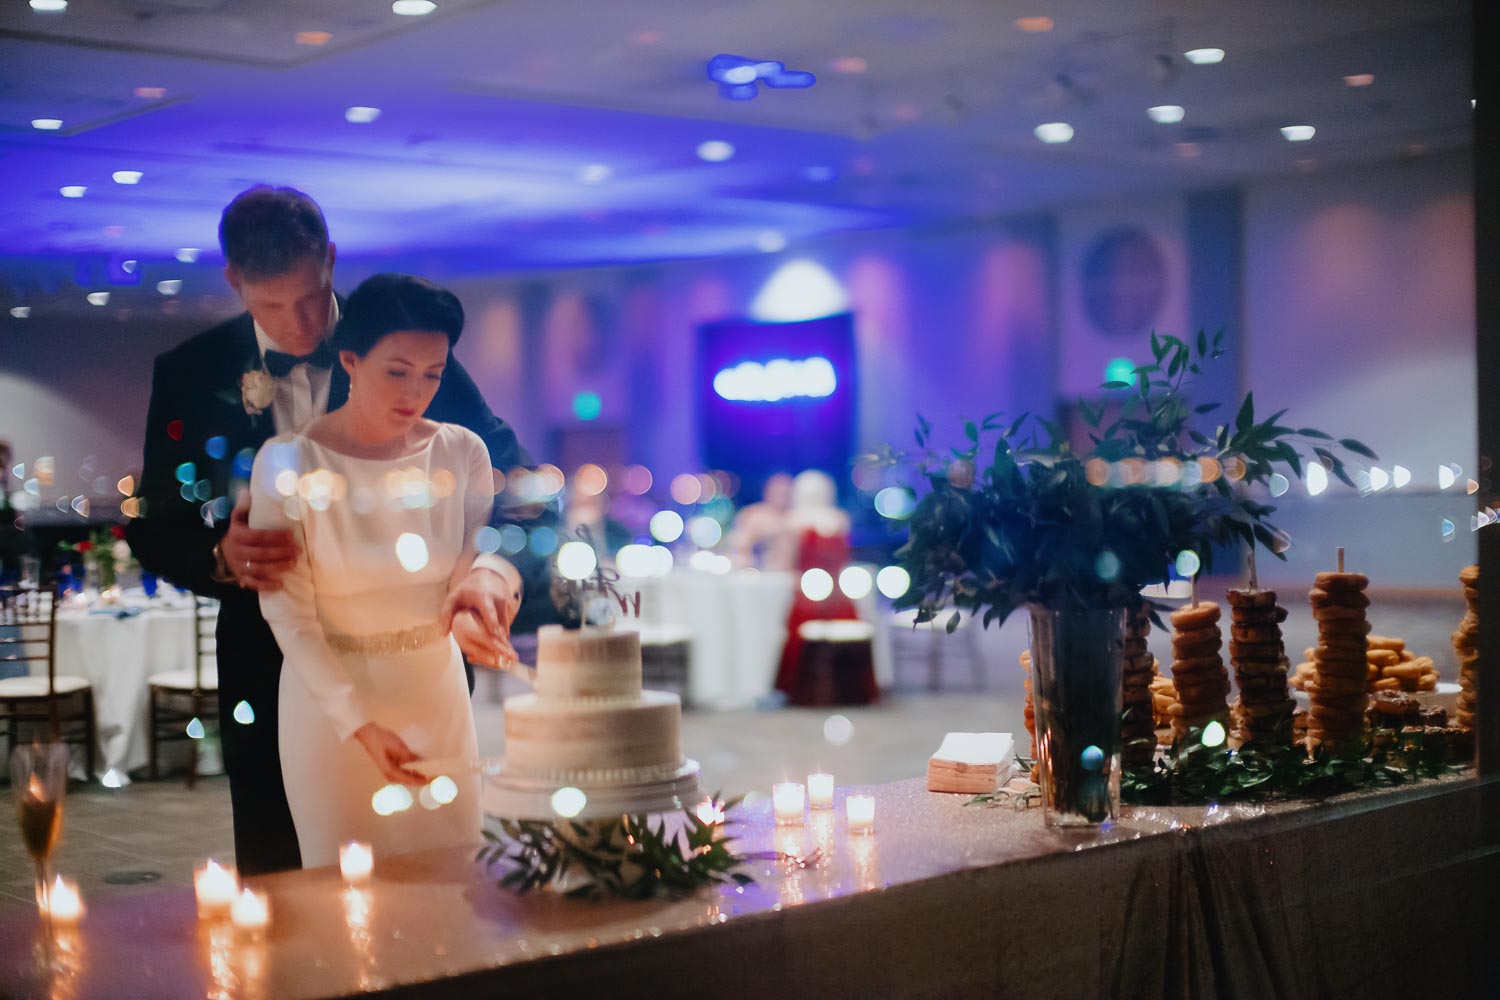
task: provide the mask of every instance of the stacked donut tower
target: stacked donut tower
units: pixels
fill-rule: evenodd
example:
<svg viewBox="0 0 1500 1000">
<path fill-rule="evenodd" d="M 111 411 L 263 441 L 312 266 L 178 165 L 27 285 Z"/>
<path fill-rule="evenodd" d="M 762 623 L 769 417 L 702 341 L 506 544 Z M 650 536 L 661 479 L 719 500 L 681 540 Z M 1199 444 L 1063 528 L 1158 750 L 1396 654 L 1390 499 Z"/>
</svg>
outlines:
<svg viewBox="0 0 1500 1000">
<path fill-rule="evenodd" d="M 1459 680 L 1461 691 L 1458 698 L 1456 720 L 1459 726 L 1470 730 L 1474 729 L 1477 699 L 1477 671 L 1479 656 L 1479 566 L 1470 564 L 1460 572 L 1459 578 L 1464 587 L 1468 609 L 1457 630 L 1452 635 L 1452 643 L 1460 665 Z"/>
<path fill-rule="evenodd" d="M 1122 727 L 1122 762 L 1127 767 L 1147 766 L 1155 759 L 1156 738 L 1151 685 L 1157 673 L 1155 657 L 1147 649 L 1147 637 L 1151 629 L 1150 605 L 1143 601 L 1138 607 L 1127 612 L 1124 626 L 1122 679 L 1124 712 Z"/>
<path fill-rule="evenodd" d="M 1281 624 L 1287 619 L 1288 610 L 1278 605 L 1276 591 L 1258 589 L 1252 551 L 1249 588 L 1227 591 L 1232 617 L 1230 650 L 1236 683 L 1240 693 L 1236 708 L 1239 740 L 1243 743 L 1290 745 L 1295 704 L 1289 695 L 1287 676 L 1289 664 L 1284 652 Z"/>
<path fill-rule="evenodd" d="M 1342 744 L 1363 738 L 1368 696 L 1366 691 L 1367 669 L 1367 640 L 1371 627 L 1366 617 L 1370 599 L 1364 592 L 1369 585 L 1366 575 L 1344 572 L 1344 548 L 1338 550 L 1338 571 L 1317 573 L 1309 598 L 1318 627 L 1318 644 L 1313 651 L 1314 679 L 1307 687 L 1311 704 L 1308 738 L 1311 743 Z"/>
<path fill-rule="evenodd" d="M 1221 608 L 1216 602 L 1198 602 L 1195 578 L 1192 603 L 1173 612 L 1170 617 L 1174 632 L 1172 639 L 1173 652 L 1172 675 L 1177 701 L 1169 710 L 1174 741 L 1183 738 L 1193 729 L 1201 729 L 1215 720 L 1228 729 L 1229 713 L 1226 699 L 1230 689 L 1228 675 L 1222 659 Z"/>
<path fill-rule="evenodd" d="M 1023 683 L 1025 694 L 1023 717 L 1024 723 L 1030 738 L 1030 758 L 1032 762 L 1028 779 L 1034 783 L 1039 783 L 1039 766 L 1037 758 L 1038 750 L 1037 745 L 1032 677 L 1032 663 L 1029 650 L 1023 650 L 1019 655 L 1019 661 L 1026 675 Z"/>
</svg>

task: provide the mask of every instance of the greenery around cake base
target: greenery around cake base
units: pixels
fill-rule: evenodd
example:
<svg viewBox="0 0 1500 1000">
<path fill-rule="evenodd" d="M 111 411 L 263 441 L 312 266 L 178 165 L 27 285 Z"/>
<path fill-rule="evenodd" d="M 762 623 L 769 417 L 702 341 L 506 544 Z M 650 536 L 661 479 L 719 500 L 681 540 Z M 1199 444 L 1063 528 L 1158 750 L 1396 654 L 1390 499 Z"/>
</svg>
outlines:
<svg viewBox="0 0 1500 1000">
<path fill-rule="evenodd" d="M 690 807 L 670 823 L 666 816 L 623 816 L 600 820 L 501 820 L 499 834 L 485 830 L 486 846 L 480 849 L 479 860 L 489 866 L 503 865 L 506 870 L 498 884 L 520 894 L 553 886 L 569 898 L 593 900 L 616 899 L 678 899 L 715 884 L 745 885 L 754 880 L 739 870 L 747 858 L 732 851 L 724 815 L 741 801 L 737 799 L 719 804 L 709 820 Z"/>
</svg>

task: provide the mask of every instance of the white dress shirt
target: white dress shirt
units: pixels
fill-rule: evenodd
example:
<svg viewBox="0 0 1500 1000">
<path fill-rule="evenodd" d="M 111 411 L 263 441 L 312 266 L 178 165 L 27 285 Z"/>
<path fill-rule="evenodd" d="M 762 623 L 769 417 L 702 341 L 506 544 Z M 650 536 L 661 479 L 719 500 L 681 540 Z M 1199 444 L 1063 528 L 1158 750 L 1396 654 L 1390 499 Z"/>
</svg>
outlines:
<svg viewBox="0 0 1500 1000">
<path fill-rule="evenodd" d="M 300 363 L 284 377 L 273 377 L 274 395 L 271 408 L 275 429 L 278 434 L 285 434 L 298 430 L 327 411 L 332 369 L 324 369 Z M 262 364 L 269 349 L 292 354 L 271 339 L 257 321 L 254 328 Z M 335 298 L 330 305 L 331 317 L 329 325 L 330 336 L 341 315 Z"/>
</svg>

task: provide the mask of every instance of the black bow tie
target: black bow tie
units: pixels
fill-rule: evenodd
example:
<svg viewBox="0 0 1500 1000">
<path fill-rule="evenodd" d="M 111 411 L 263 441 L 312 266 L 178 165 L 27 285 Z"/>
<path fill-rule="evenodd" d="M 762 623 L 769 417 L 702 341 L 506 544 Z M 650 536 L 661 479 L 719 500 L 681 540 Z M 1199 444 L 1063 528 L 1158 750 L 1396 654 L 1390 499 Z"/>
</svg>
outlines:
<svg viewBox="0 0 1500 1000">
<path fill-rule="evenodd" d="M 299 364 L 305 364 L 324 369 L 331 367 L 336 354 L 326 339 L 310 354 L 299 356 L 273 350 L 266 350 L 264 360 L 266 369 L 272 377 L 278 378 L 285 377 Z"/>
</svg>

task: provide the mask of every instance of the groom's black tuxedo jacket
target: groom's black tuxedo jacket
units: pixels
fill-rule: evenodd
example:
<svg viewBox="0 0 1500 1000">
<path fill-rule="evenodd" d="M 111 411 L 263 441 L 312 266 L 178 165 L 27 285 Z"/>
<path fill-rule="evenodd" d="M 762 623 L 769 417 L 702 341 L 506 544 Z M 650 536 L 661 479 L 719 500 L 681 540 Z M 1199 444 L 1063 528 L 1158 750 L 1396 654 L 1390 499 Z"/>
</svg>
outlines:
<svg viewBox="0 0 1500 1000">
<path fill-rule="evenodd" d="M 215 582 L 213 548 L 226 531 L 234 481 L 247 479 L 252 455 L 275 431 L 271 409 L 253 417 L 245 411 L 240 389 L 242 374 L 261 365 L 252 317 L 247 312 L 192 338 L 156 358 L 138 495 L 144 503 L 144 513 L 127 524 L 127 540 L 143 567 L 179 586 L 222 600 L 217 629 L 221 736 L 235 807 L 236 849 L 242 870 L 265 871 L 297 866 L 295 835 L 286 854 L 285 830 L 253 828 L 254 814 L 284 810 L 275 727 L 281 655 L 253 591 Z M 511 428 L 491 412 L 468 373 L 452 357 L 426 417 L 459 424 L 476 432 L 488 446 L 492 466 L 504 470 L 530 462 Z M 511 558 L 523 575 L 528 598 L 522 615 L 534 618 L 537 603 L 547 604 L 547 563 L 524 552 Z M 349 376 L 337 362 L 332 366 L 328 410 L 335 410 L 348 400 Z M 205 516 L 206 499 L 186 499 L 183 481 L 209 483 L 209 499 L 222 498 L 215 519 Z M 248 701 L 257 721 L 248 725 L 232 720 L 238 702 Z M 527 528 L 556 523 L 555 509 L 520 523 Z M 512 521 L 499 506 L 492 523 Z"/>
</svg>

